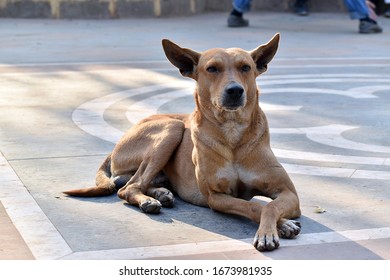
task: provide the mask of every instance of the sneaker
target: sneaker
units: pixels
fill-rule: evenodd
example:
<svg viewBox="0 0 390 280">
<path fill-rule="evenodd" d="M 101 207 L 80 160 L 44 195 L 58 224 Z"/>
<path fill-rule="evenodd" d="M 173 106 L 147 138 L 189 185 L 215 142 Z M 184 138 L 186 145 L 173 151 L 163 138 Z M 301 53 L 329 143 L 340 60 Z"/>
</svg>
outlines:
<svg viewBox="0 0 390 280">
<path fill-rule="evenodd" d="M 245 27 L 249 26 L 249 21 L 241 17 L 234 15 L 229 15 L 227 22 L 228 22 L 228 27 Z"/>
<path fill-rule="evenodd" d="M 294 11 L 297 15 L 302 16 L 307 16 L 309 14 L 308 9 L 307 1 L 301 1 L 297 0 L 294 6 Z"/>
<path fill-rule="evenodd" d="M 382 29 L 377 23 L 369 21 L 360 21 L 359 28 L 359 33 L 367 34 L 376 33 L 381 33 L 382 31 Z"/>
</svg>

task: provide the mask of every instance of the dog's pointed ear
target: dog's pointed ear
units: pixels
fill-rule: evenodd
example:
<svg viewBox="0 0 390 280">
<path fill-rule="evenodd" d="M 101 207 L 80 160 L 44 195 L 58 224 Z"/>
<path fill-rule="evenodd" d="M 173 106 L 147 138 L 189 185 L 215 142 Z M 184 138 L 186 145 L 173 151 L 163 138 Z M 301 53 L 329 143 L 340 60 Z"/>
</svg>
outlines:
<svg viewBox="0 0 390 280">
<path fill-rule="evenodd" d="M 279 44 L 280 34 L 278 33 L 273 36 L 273 38 L 267 43 L 262 45 L 250 52 L 251 55 L 255 63 L 257 68 L 258 74 L 260 74 L 266 71 L 267 71 L 268 65 L 269 63 L 273 58 L 276 53 Z"/>
<path fill-rule="evenodd" d="M 169 61 L 176 67 L 177 67 L 182 75 L 187 77 L 196 78 L 196 67 L 198 63 L 201 54 L 190 49 L 182 48 L 169 40 L 163 38 L 162 44 L 165 54 Z"/>
</svg>

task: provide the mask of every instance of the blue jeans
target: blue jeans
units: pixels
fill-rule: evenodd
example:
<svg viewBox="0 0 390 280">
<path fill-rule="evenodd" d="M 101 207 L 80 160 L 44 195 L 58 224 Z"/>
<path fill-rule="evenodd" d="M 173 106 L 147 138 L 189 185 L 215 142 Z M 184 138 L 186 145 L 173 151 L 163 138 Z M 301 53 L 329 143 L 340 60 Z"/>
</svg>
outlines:
<svg viewBox="0 0 390 280">
<path fill-rule="evenodd" d="M 252 0 L 233 0 L 233 8 L 239 12 L 244 13 L 249 12 L 251 8 L 251 4 Z"/>
<path fill-rule="evenodd" d="M 369 13 L 367 5 L 365 1 L 366 0 L 344 0 L 344 2 L 350 14 L 351 19 L 360 19 L 367 18 L 369 15 Z"/>
<path fill-rule="evenodd" d="M 368 17 L 369 13 L 365 0 L 344 0 L 344 2 L 349 12 L 352 19 L 362 19 Z M 242 13 L 246 13 L 246 12 L 250 11 L 251 5 L 252 0 L 233 0 L 233 8 Z"/>
</svg>

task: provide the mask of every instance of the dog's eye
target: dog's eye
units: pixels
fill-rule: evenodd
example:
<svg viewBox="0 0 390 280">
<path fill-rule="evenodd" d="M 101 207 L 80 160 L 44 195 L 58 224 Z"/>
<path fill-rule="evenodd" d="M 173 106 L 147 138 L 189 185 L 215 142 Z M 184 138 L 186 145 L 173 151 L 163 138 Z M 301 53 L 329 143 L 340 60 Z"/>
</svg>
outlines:
<svg viewBox="0 0 390 280">
<path fill-rule="evenodd" d="M 244 65 L 241 67 L 241 71 L 245 73 L 250 71 L 251 69 L 252 68 L 248 65 Z"/>
<path fill-rule="evenodd" d="M 207 68 L 206 71 L 210 73 L 217 73 L 218 71 L 217 67 L 213 66 L 211 66 Z"/>
</svg>

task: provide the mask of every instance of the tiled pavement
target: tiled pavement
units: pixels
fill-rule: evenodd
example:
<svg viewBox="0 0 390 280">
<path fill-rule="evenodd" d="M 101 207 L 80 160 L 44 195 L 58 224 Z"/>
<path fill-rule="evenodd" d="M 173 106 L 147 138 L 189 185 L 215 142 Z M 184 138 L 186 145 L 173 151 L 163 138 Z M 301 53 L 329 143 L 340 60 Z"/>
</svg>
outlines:
<svg viewBox="0 0 390 280">
<path fill-rule="evenodd" d="M 388 78 L 390 73 L 390 20 L 380 18 L 384 34 L 366 36 L 357 33 L 357 22 L 349 20 L 346 14 L 314 14 L 304 18 L 288 14 L 254 13 L 249 15 L 251 26 L 245 29 L 229 29 L 225 26 L 226 14 L 208 14 L 185 18 L 102 21 L 1 20 L 0 83 L 0 181 L 0 259 L 303 259 L 390 259 L 389 183 L 390 179 L 390 82 Z M 68 198 L 60 193 L 65 189 L 92 186 L 96 169 L 117 140 L 132 124 L 143 117 L 156 112 L 189 112 L 193 109 L 192 82 L 181 77 L 165 59 L 160 44 L 161 38 L 169 38 L 186 47 L 202 50 L 213 47 L 239 47 L 250 50 L 267 41 L 276 31 L 282 34 L 280 49 L 268 72 L 258 79 L 262 94 L 260 103 L 269 118 L 274 151 L 293 179 L 300 197 L 303 214 L 300 220 L 303 226 L 301 235 L 293 240 L 282 240 L 281 249 L 266 253 L 259 253 L 249 244 L 258 226 L 246 220 L 190 205 L 178 199 L 173 209 L 163 209 L 162 214 L 149 216 L 125 204 L 115 196 L 85 199 Z M 319 206 L 327 211 L 317 214 Z"/>
</svg>

